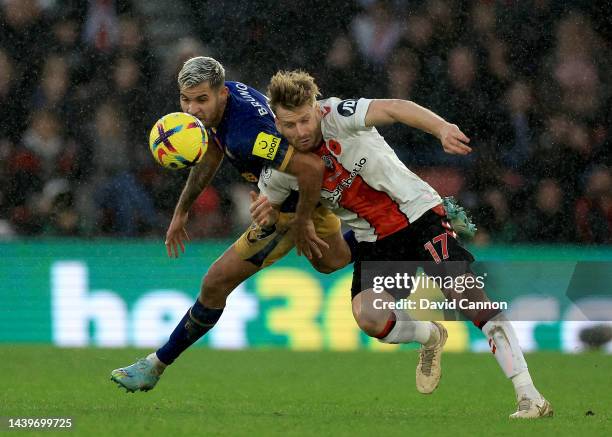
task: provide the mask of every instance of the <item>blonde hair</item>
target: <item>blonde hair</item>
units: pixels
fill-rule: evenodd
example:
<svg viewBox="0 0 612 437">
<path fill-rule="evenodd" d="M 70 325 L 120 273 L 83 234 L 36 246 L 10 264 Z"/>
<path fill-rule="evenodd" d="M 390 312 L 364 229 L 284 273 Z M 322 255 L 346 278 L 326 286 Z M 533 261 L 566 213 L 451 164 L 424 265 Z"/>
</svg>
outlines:
<svg viewBox="0 0 612 437">
<path fill-rule="evenodd" d="M 270 106 L 274 112 L 278 106 L 291 110 L 301 106 L 307 103 L 314 106 L 317 97 L 321 95 L 313 77 L 305 71 L 299 70 L 294 70 L 290 71 L 278 71 L 271 79 L 267 89 L 267 93 L 270 100 Z"/>
</svg>

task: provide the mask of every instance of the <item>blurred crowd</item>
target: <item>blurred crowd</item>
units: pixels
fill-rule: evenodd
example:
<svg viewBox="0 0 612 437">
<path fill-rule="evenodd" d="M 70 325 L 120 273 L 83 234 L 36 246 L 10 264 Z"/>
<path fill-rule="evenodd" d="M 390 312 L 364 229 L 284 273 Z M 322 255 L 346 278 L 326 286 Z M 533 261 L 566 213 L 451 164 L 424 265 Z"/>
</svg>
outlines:
<svg viewBox="0 0 612 437">
<path fill-rule="evenodd" d="M 612 237 L 612 176 L 610 164 L 612 107 L 612 6 L 607 1 L 501 0 L 389 0 L 268 2 L 240 0 L 229 2 L 183 0 L 190 31 L 165 44 L 161 51 L 151 41 L 151 29 L 168 24 L 142 13 L 137 0 L 0 0 L 0 238 L 28 236 L 117 237 L 158 237 L 164 234 L 187 174 L 165 170 L 155 164 L 147 149 L 148 131 L 158 117 L 179 110 L 176 74 L 185 60 L 196 55 L 214 56 L 226 66 L 228 80 L 240 80 L 263 91 L 270 76 L 278 69 L 304 68 L 316 77 L 324 96 L 408 99 L 423 104 L 457 125 L 469 136 L 475 152 L 468 158 L 445 155 L 436 139 L 400 124 L 380 130 L 406 165 L 433 185 L 443 195 L 454 195 L 471 213 L 479 228 L 476 243 L 557 243 L 610 244 Z M 212 187 L 199 197 L 190 214 L 190 234 L 195 238 L 232 237 L 248 223 L 248 187 L 228 164 L 224 164 Z"/>
</svg>

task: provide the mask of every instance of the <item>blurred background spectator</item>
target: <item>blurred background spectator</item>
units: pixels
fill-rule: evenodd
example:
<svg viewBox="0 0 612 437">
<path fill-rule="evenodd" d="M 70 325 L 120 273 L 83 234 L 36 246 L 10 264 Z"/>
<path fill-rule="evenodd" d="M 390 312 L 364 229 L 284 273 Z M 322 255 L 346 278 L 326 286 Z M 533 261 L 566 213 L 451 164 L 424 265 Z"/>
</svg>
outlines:
<svg viewBox="0 0 612 437">
<path fill-rule="evenodd" d="M 612 177 L 610 169 L 612 107 L 611 2 L 601 1 L 528 0 L 517 2 L 486 0 L 418 0 L 296 1 L 278 6 L 273 2 L 237 0 L 230 5 L 209 0 L 176 0 L 171 9 L 162 0 L 0 0 L 0 238 L 43 235 L 81 237 L 112 236 L 160 238 L 164 233 L 187 173 L 165 171 L 154 163 L 147 149 L 148 130 L 157 117 L 179 109 L 176 75 L 185 59 L 199 55 L 216 56 L 226 67 L 228 80 L 241 80 L 262 90 L 276 69 L 304 68 L 318 79 L 324 96 L 409 99 L 429 107 L 460 127 L 471 139 L 475 152 L 468 159 L 444 155 L 436 139 L 402 125 L 380 129 L 403 161 L 445 195 L 454 195 L 471 211 L 480 228 L 476 244 L 516 242 L 610 244 L 612 236 Z M 191 213 L 190 234 L 195 238 L 229 237 L 244 227 L 249 215 L 244 207 L 249 189 L 230 166 L 224 164 L 210 189 L 201 195 Z"/>
</svg>

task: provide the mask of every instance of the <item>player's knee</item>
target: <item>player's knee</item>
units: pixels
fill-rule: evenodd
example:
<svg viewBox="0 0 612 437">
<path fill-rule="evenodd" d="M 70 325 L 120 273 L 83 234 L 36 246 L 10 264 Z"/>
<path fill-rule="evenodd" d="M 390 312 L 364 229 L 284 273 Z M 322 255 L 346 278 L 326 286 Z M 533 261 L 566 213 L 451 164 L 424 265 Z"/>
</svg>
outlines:
<svg viewBox="0 0 612 437">
<path fill-rule="evenodd" d="M 313 259 L 312 265 L 319 273 L 329 274 L 339 270 L 349 264 L 350 260 L 350 251 L 346 257 L 344 253 L 342 256 L 327 257 L 319 260 Z"/>
<path fill-rule="evenodd" d="M 366 317 L 360 317 L 355 319 L 360 329 L 369 336 L 373 337 L 377 337 L 384 328 L 384 323 L 382 323 L 378 320 Z"/>
<path fill-rule="evenodd" d="M 386 323 L 386 318 L 382 314 L 369 311 L 364 311 L 359 302 L 355 302 L 355 299 L 353 302 L 353 315 L 359 328 L 369 336 L 376 337 L 383 331 Z"/>
<path fill-rule="evenodd" d="M 318 272 L 325 274 L 329 274 L 334 272 L 338 270 L 344 266 L 345 265 L 339 265 L 338 263 L 330 262 L 325 262 L 323 263 L 314 263 L 313 266 Z"/>
<path fill-rule="evenodd" d="M 205 306 L 215 308 L 219 308 L 224 306 L 228 295 L 232 292 L 232 285 L 221 275 L 215 273 L 215 269 L 211 269 L 203 278 L 200 291 L 200 299 Z"/>
</svg>

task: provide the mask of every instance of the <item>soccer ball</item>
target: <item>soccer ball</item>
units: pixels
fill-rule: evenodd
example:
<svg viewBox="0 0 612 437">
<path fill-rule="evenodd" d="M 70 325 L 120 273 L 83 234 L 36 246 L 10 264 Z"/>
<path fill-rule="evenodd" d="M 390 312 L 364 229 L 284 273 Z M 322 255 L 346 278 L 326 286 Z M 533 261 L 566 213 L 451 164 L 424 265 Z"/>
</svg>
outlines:
<svg viewBox="0 0 612 437">
<path fill-rule="evenodd" d="M 190 114 L 178 112 L 168 114 L 158 120 L 153 127 L 150 133 L 149 142 L 150 149 L 156 161 L 164 167 L 175 170 L 194 166 L 203 158 L 208 146 L 208 133 L 200 120 Z"/>
</svg>

